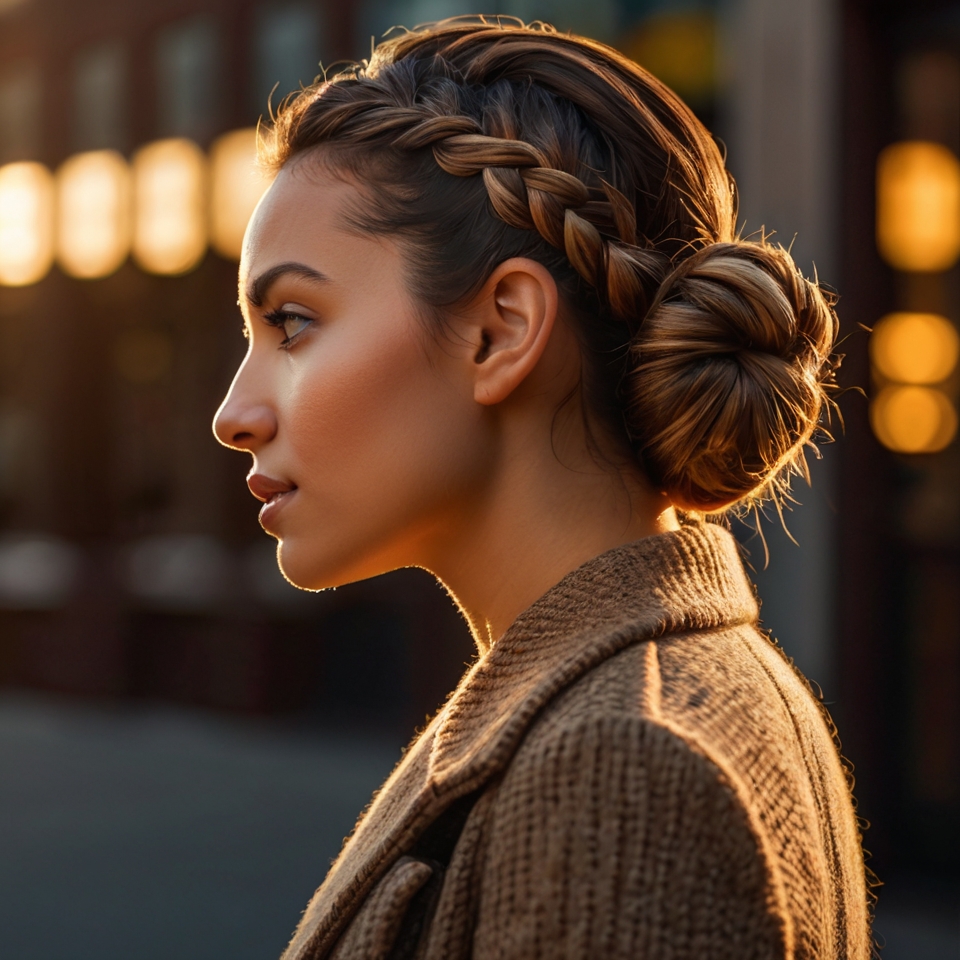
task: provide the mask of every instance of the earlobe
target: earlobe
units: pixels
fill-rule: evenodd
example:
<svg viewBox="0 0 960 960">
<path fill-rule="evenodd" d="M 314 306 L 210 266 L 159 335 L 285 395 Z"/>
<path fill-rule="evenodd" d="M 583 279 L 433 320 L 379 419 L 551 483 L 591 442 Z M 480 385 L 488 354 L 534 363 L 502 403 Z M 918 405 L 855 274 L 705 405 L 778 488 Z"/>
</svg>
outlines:
<svg viewBox="0 0 960 960">
<path fill-rule="evenodd" d="M 558 305 L 557 284 L 547 269 L 537 262 L 526 258 L 514 258 L 499 265 L 489 279 L 478 301 L 481 305 L 480 315 L 475 318 L 481 326 L 478 349 L 475 355 L 474 399 L 485 406 L 502 402 L 522 383 L 536 366 L 543 354 L 555 324 Z"/>
</svg>

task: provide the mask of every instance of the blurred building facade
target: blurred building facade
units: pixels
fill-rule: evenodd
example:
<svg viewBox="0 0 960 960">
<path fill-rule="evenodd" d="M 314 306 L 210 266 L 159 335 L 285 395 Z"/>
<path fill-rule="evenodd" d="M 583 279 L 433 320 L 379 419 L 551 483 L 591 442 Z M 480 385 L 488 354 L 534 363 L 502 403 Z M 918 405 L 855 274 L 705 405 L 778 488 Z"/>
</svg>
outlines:
<svg viewBox="0 0 960 960">
<path fill-rule="evenodd" d="M 925 312 L 960 324 L 960 274 L 955 263 L 936 270 L 900 269 L 879 254 L 876 239 L 876 161 L 888 144 L 918 141 L 960 151 L 960 21 L 955 4 L 925 0 L 904 11 L 892 0 L 674 0 L 509 0 L 496 11 L 592 35 L 624 50 L 679 91 L 723 140 L 740 185 L 745 232 L 775 228 L 803 266 L 842 291 L 844 385 L 864 388 L 842 399 L 845 428 L 813 466 L 814 486 L 786 519 L 796 545 L 768 522 L 771 562 L 763 570 L 763 548 L 743 532 L 764 602 L 764 622 L 824 691 L 845 736 L 878 869 L 955 867 L 960 805 L 960 447 L 893 451 L 872 403 L 888 385 L 872 363 L 867 328 L 893 312 Z M 436 706 L 473 655 L 463 625 L 445 596 L 426 576 L 408 571 L 322 595 L 302 595 L 282 581 L 242 480 L 246 463 L 211 440 L 209 421 L 243 353 L 233 261 L 210 250 L 183 275 L 155 276 L 128 259 L 106 278 L 78 279 L 56 265 L 35 283 L 0 286 L 0 682 L 110 697 L 156 697 L 259 713 L 312 713 L 324 721 L 410 728 Z M 360 58 L 386 29 L 476 11 L 458 0 L 372 0 L 351 5 L 315 0 L 0 0 L 0 167 L 32 160 L 54 171 L 79 152 L 112 150 L 127 158 L 161 138 L 185 138 L 207 153 L 225 132 L 249 128 L 279 97 L 316 76 L 319 64 Z M 955 405 L 958 380 L 952 368 L 934 388 Z"/>
<path fill-rule="evenodd" d="M 896 453 L 877 440 L 885 425 L 876 418 L 886 378 L 860 326 L 880 330 L 880 321 L 894 312 L 916 312 L 943 317 L 955 329 L 960 318 L 960 273 L 955 252 L 946 262 L 899 270 L 878 253 L 878 157 L 893 144 L 916 143 L 946 149 L 954 159 L 960 150 L 960 8 L 954 3 L 847 2 L 842 12 L 841 103 L 841 172 L 837 226 L 840 260 L 841 314 L 847 336 L 844 384 L 864 387 L 873 407 L 853 395 L 845 406 L 846 432 L 838 450 L 838 658 L 843 702 L 839 710 L 847 755 L 854 759 L 862 814 L 872 822 L 867 844 L 875 853 L 879 870 L 889 863 L 956 872 L 960 824 L 960 449 L 955 438 L 940 450 L 911 454 Z M 928 221 L 958 216 L 960 196 L 936 205 Z M 955 363 L 939 386 L 953 405 L 957 403 L 958 377 Z M 950 338 L 939 350 L 950 352 Z"/>
</svg>

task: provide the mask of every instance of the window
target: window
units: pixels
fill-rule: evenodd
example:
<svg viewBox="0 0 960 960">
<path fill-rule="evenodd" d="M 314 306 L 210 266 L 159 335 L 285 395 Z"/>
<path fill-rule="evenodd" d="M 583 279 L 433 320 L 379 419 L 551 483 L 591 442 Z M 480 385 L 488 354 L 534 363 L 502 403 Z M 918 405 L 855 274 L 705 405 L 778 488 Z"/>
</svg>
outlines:
<svg viewBox="0 0 960 960">
<path fill-rule="evenodd" d="M 303 2 L 280 4 L 272 3 L 261 6 L 257 20 L 254 106 L 258 113 L 265 113 L 268 96 L 275 105 L 288 93 L 310 83 L 320 73 L 321 45 L 321 28 L 320 15 L 316 5 Z"/>
<path fill-rule="evenodd" d="M 75 60 L 74 85 L 73 136 L 75 149 L 83 151 L 110 148 L 123 151 L 127 148 L 126 121 L 126 58 L 124 49 L 119 43 L 110 42 L 82 51 Z"/>
<path fill-rule="evenodd" d="M 156 47 L 159 135 L 188 137 L 201 142 L 208 140 L 217 131 L 220 105 L 220 39 L 215 22 L 205 17 L 197 17 L 170 25 L 159 35 Z"/>
<path fill-rule="evenodd" d="M 16 160 L 34 159 L 40 154 L 42 129 L 41 120 L 42 89 L 40 72 L 36 65 L 28 62 L 22 62 L 0 73 L 0 164 Z"/>
</svg>

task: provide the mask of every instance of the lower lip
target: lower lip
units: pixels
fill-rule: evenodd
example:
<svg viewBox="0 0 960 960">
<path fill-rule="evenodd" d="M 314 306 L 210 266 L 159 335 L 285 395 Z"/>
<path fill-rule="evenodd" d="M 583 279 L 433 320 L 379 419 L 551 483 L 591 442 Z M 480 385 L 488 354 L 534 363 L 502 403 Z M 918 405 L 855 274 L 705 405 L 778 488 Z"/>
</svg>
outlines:
<svg viewBox="0 0 960 960">
<path fill-rule="evenodd" d="M 259 513 L 259 521 L 262 527 L 269 532 L 271 532 L 271 528 L 270 524 L 275 522 L 280 513 L 295 495 L 298 490 L 294 490 L 274 496 L 270 501 L 264 504 Z"/>
</svg>

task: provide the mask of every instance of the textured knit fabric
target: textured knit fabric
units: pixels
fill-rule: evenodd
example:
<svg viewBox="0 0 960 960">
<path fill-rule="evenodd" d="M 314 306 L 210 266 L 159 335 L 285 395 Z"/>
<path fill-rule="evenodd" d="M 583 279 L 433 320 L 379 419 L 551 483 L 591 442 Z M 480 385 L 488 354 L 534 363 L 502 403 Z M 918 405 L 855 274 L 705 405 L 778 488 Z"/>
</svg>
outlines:
<svg viewBox="0 0 960 960">
<path fill-rule="evenodd" d="M 783 958 L 867 960 L 870 944 L 862 852 L 847 781 L 823 715 L 805 683 L 757 627 L 758 607 L 732 537 L 724 529 L 706 523 L 628 544 L 587 562 L 536 601 L 468 672 L 445 707 L 409 750 L 373 801 L 305 913 L 283 960 L 373 960 L 412 955 L 425 960 L 570 958 L 641 958 L 655 960 Z M 424 839 L 469 798 L 471 806 L 447 864 L 421 853 Z"/>
</svg>

